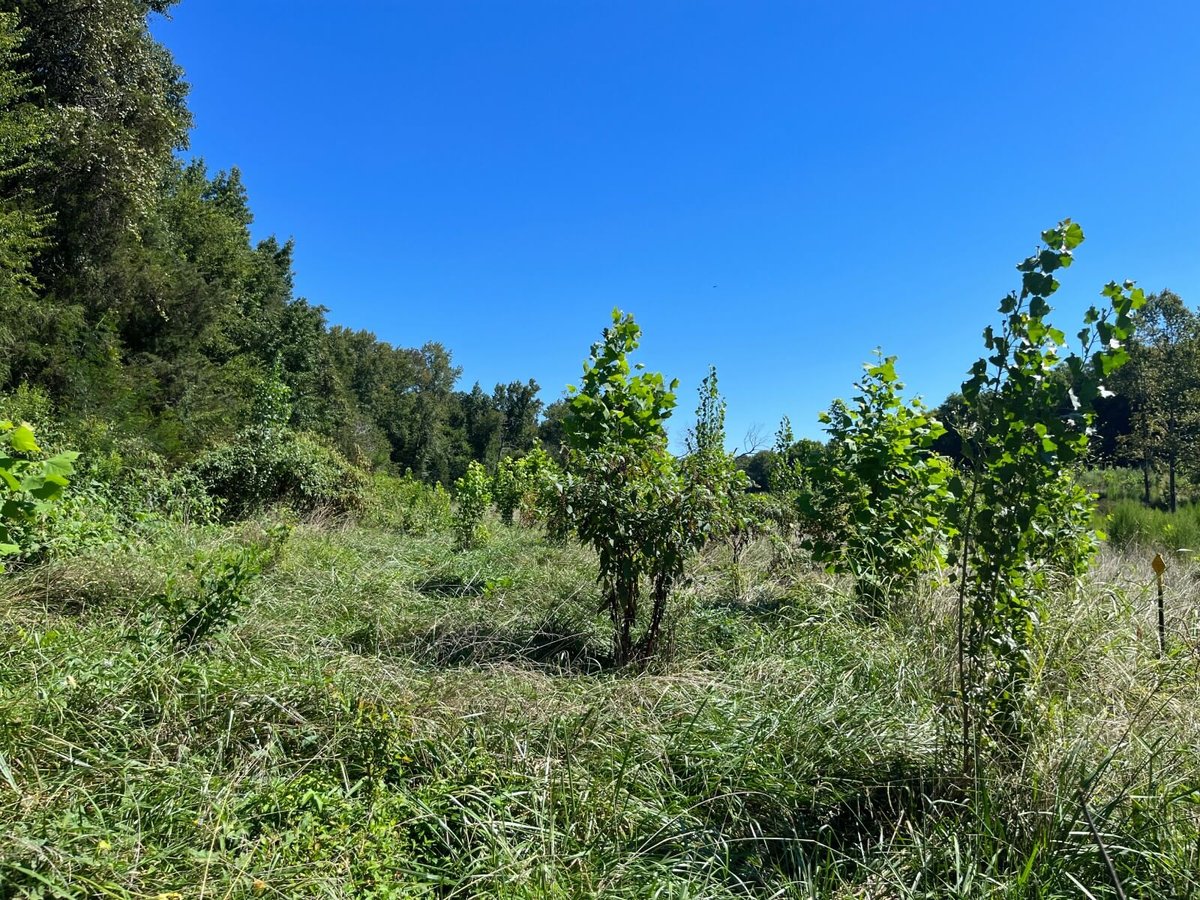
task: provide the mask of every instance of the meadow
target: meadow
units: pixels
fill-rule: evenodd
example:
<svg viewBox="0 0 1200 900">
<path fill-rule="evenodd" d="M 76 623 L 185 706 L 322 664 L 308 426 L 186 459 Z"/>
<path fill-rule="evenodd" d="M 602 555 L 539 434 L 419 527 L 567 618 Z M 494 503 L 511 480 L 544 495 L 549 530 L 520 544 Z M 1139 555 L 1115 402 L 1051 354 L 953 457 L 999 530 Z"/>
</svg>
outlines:
<svg viewBox="0 0 1200 900">
<path fill-rule="evenodd" d="M 1119 897 L 1200 897 L 1200 626 L 1195 567 L 1173 558 L 1167 581 L 1169 649 L 1159 658 L 1146 548 L 1106 549 L 1087 579 L 1046 603 L 1045 653 L 1035 677 L 1037 728 L 1020 756 L 990 763 L 975 783 L 964 783 L 954 731 L 953 590 L 929 579 L 880 621 L 864 618 L 848 584 L 826 574 L 785 540 L 761 537 L 744 553 L 735 594 L 728 547 L 715 544 L 693 561 L 677 597 L 667 651 L 644 667 L 613 667 L 608 622 L 596 613 L 595 561 L 590 552 L 548 540 L 541 528 L 487 522 L 490 537 L 474 550 L 456 552 L 448 522 L 406 534 L 391 526 L 319 520 L 296 524 L 269 566 L 239 587 L 240 614 L 225 632 L 184 648 L 174 644 L 161 597 L 190 589 L 187 563 L 261 541 L 281 519 L 279 513 L 228 526 L 145 527 L 136 540 L 25 568 L 0 580 L 0 833 L 0 894 L 6 897 Z"/>
</svg>

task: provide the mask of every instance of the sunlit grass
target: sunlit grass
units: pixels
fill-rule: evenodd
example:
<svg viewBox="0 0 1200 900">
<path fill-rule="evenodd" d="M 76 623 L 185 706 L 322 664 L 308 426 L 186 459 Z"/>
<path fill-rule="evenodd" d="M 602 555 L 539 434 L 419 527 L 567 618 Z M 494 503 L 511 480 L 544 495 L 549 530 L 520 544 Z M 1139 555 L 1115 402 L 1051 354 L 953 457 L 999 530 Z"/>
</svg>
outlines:
<svg viewBox="0 0 1200 900">
<path fill-rule="evenodd" d="M 0 581 L 0 894 L 6 896 L 358 897 L 1114 897 L 1116 891 L 1082 809 L 1085 802 L 1128 897 L 1200 896 L 1200 686 L 1195 649 L 1200 640 L 1192 567 L 1174 559 L 1168 574 L 1169 654 L 1158 657 L 1153 593 L 1143 553 L 1105 552 L 1090 584 L 1049 604 L 1047 658 L 1038 683 L 1039 726 L 1033 744 L 1017 764 L 991 768 L 981 789 L 963 784 L 954 743 L 951 595 L 937 586 L 896 602 L 887 622 L 864 623 L 837 584 L 763 542 L 750 553 L 744 596 L 733 597 L 725 553 L 708 553 L 677 600 L 685 614 L 671 636 L 672 656 L 643 671 L 613 671 L 590 558 L 576 548 L 548 546 L 535 531 L 491 524 L 492 540 L 477 550 L 457 554 L 447 533 L 411 539 L 368 527 L 299 527 L 225 641 L 176 654 L 156 630 L 154 594 L 199 549 L 239 538 L 236 530 L 167 531 L 132 548 L 46 565 Z"/>
</svg>

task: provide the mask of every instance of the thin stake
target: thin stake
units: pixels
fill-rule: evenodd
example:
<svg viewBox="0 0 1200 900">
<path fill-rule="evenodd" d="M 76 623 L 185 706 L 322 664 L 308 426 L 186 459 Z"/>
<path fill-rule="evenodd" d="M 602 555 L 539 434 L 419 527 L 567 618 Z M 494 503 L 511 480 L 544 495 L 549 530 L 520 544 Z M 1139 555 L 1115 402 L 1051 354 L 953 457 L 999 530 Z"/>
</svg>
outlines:
<svg viewBox="0 0 1200 900">
<path fill-rule="evenodd" d="M 1159 654 L 1161 659 L 1165 654 L 1166 639 L 1165 622 L 1164 585 L 1163 576 L 1166 570 L 1165 562 L 1160 554 L 1156 554 L 1151 564 L 1157 580 L 1157 602 L 1158 624 Z"/>
</svg>

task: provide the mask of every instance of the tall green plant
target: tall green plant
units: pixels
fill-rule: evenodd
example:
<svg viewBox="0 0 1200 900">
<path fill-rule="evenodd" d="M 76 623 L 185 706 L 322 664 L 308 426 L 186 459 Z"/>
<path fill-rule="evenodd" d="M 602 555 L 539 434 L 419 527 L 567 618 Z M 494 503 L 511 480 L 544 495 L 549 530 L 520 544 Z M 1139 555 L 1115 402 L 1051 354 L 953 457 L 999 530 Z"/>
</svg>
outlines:
<svg viewBox="0 0 1200 900">
<path fill-rule="evenodd" d="M 911 591 L 921 575 L 941 568 L 949 532 L 945 514 L 949 499 L 948 482 L 952 471 L 946 461 L 931 451 L 932 444 L 945 430 L 918 399 L 905 401 L 893 358 L 879 355 L 877 363 L 865 365 L 866 377 L 854 386 L 861 392 L 848 403 L 838 399 L 820 418 L 830 434 L 829 444 L 812 464 L 799 496 L 801 511 L 815 526 L 806 530 L 805 542 L 816 558 L 833 571 L 851 575 L 859 598 L 869 615 L 882 613 L 890 596 Z"/>
<path fill-rule="evenodd" d="M 747 474 L 738 467 L 735 457 L 726 450 L 726 402 L 720 392 L 716 369 L 712 366 L 700 387 L 695 426 L 688 433 L 686 443 L 687 454 L 679 463 L 690 499 L 689 506 L 696 510 L 696 523 L 703 531 L 703 542 L 728 539 L 733 553 L 732 570 L 735 593 L 740 596 L 742 589 L 740 558 L 756 532 L 757 520 L 744 500 L 750 483 Z"/>
<path fill-rule="evenodd" d="M 511 525 L 517 512 L 521 511 L 522 521 L 536 520 L 543 513 L 539 508 L 546 483 L 554 477 L 557 467 L 552 458 L 538 446 L 521 457 L 507 456 L 501 459 L 493 475 L 491 488 L 492 498 L 503 522 Z"/>
<path fill-rule="evenodd" d="M 491 489 L 491 481 L 484 466 L 475 461 L 470 461 L 465 474 L 455 481 L 455 507 L 453 521 L 459 549 L 469 549 L 481 543 L 487 534 L 482 520 L 492 500 Z"/>
<path fill-rule="evenodd" d="M 954 557 L 959 581 L 958 662 L 963 744 L 969 764 L 981 745 L 1020 741 L 1029 735 L 1029 702 L 1039 649 L 1037 639 L 1050 587 L 1070 582 L 1085 571 L 1096 546 L 1092 518 L 1093 497 L 1075 481 L 1073 469 L 1087 454 L 1092 401 L 1104 391 L 1104 379 L 1128 358 L 1123 343 L 1132 335 L 1135 311 L 1144 303 L 1143 293 L 1130 282 L 1105 286 L 1108 309 L 1090 308 L 1078 333 L 1079 351 L 1068 355 L 1066 335 L 1047 321 L 1051 308 L 1046 299 L 1060 287 L 1054 273 L 1069 266 L 1084 236 L 1080 226 L 1067 220 L 1042 234 L 1043 246 L 1017 266 L 1022 278 L 1021 289 L 1000 302 L 1001 326 L 984 330 L 985 356 L 976 361 L 962 387 L 964 414 L 962 425 L 963 452 L 969 470 L 950 480 L 955 499 L 952 520 L 960 535 Z"/>
<path fill-rule="evenodd" d="M 38 459 L 43 452 L 37 443 L 33 429 L 27 423 L 15 424 L 8 419 L 0 421 L 0 557 L 18 555 L 29 548 L 23 544 L 22 537 L 39 516 L 47 513 L 69 485 L 68 476 L 72 473 L 79 454 L 73 451 L 66 451 L 47 459 Z M 5 570 L 0 562 L 0 573 Z"/>
<path fill-rule="evenodd" d="M 526 487 L 524 476 L 519 460 L 511 456 L 506 456 L 499 461 L 493 475 L 491 494 L 503 522 L 509 525 L 513 523 L 515 513 L 520 503 Z"/>
<path fill-rule="evenodd" d="M 579 387 L 569 386 L 568 409 L 563 428 L 567 455 L 552 525 L 560 537 L 570 533 L 597 552 L 604 609 L 608 611 L 613 627 L 614 660 L 620 665 L 655 653 L 659 648 L 671 592 L 683 574 L 687 559 L 719 528 L 721 505 L 729 500 L 732 459 L 723 459 L 723 403 L 716 391 L 715 374 L 705 384 L 697 426 L 692 435 L 692 453 L 678 461 L 667 450 L 666 421 L 674 407 L 677 382 L 665 383 L 661 374 L 644 371 L 641 364 L 632 367 L 627 357 L 638 348 L 641 331 L 631 316 L 614 309 L 613 323 L 593 347 Z M 643 598 L 648 589 L 651 608 L 644 610 Z"/>
</svg>

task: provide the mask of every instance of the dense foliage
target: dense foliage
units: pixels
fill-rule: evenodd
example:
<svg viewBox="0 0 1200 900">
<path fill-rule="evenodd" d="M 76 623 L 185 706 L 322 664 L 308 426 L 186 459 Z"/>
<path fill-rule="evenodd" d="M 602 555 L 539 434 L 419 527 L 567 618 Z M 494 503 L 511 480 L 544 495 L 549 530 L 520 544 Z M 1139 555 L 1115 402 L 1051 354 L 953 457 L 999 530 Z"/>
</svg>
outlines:
<svg viewBox="0 0 1200 900">
<path fill-rule="evenodd" d="M 447 349 L 433 341 L 407 349 L 326 322 L 326 309 L 293 293 L 291 242 L 251 239 L 253 214 L 239 170 L 210 173 L 201 160 L 180 160 L 191 122 L 183 73 L 147 27 L 147 18 L 165 11 L 172 3 L 102 0 L 70 8 L 48 2 L 0 2 L 0 395 L 25 384 L 45 389 L 69 431 L 94 431 L 97 423 L 114 423 L 105 450 L 141 441 L 169 467 L 185 466 L 203 456 L 236 457 L 244 450 L 258 387 L 276 371 L 291 393 L 290 428 L 314 436 L 298 454 L 324 444 L 357 467 L 402 472 L 449 485 L 474 458 L 492 468 L 503 455 L 524 453 L 538 445 L 539 389 L 533 380 L 498 384 L 493 391 L 455 389 L 460 372 Z"/>
<path fill-rule="evenodd" d="M 27 423 L 15 424 L 8 420 L 0 420 L 0 557 L 29 554 L 37 549 L 28 529 L 58 501 L 69 484 L 68 476 L 72 474 L 78 453 L 66 451 L 49 458 L 42 458 L 42 449 L 38 446 L 34 432 Z M 5 570 L 0 560 L 0 574 Z"/>
<path fill-rule="evenodd" d="M 585 362 L 581 385 L 569 387 L 569 406 L 564 428 L 567 457 L 557 500 L 563 514 L 555 521 L 561 533 L 571 532 L 597 553 L 603 608 L 608 612 L 613 630 L 613 656 L 619 665 L 658 652 L 672 591 L 682 577 L 687 559 L 728 526 L 730 497 L 740 488 L 742 475 L 724 448 L 724 408 L 713 372 L 703 385 L 697 423 L 689 441 L 690 452 L 680 460 L 668 453 L 665 423 L 674 407 L 676 382 L 666 383 L 661 375 L 630 364 L 628 356 L 638 348 L 641 331 L 631 316 L 614 309 L 612 322 Z M 643 595 L 648 589 L 651 609 L 644 610 Z"/>
<path fill-rule="evenodd" d="M 959 672 L 965 747 L 977 747 L 980 741 L 1029 735 L 1029 701 L 1042 647 L 1036 636 L 1047 616 L 1046 598 L 1083 574 L 1095 548 L 1092 497 L 1077 481 L 1077 468 L 1086 460 L 1093 400 L 1103 392 L 1106 378 L 1128 359 L 1124 344 L 1133 332 L 1133 315 L 1145 300 L 1140 290 L 1111 283 L 1103 291 L 1111 306 L 1106 312 L 1092 306 L 1085 316 L 1079 352 L 1064 356 L 1067 336 L 1047 321 L 1051 308 L 1047 300 L 1060 286 L 1054 274 L 1070 265 L 1084 234 L 1078 224 L 1067 221 L 1041 235 L 1045 245 L 1019 265 L 1022 288 L 1001 300 L 1002 327 L 983 331 L 987 355 L 976 362 L 963 386 L 963 452 L 971 470 L 952 479 L 952 519 L 961 538 L 955 556 L 959 580 Z"/>
<path fill-rule="evenodd" d="M 915 588 L 921 576 L 941 569 L 949 529 L 945 517 L 950 496 L 947 484 L 952 470 L 943 458 L 930 451 L 934 441 L 945 429 L 928 414 L 918 398 L 905 403 L 899 392 L 904 388 L 895 370 L 895 357 L 880 358 L 876 364 L 865 366 L 867 376 L 856 386 L 861 392 L 849 403 L 839 400 L 821 418 L 829 433 L 829 445 L 809 467 L 810 477 L 797 485 L 802 513 L 816 525 L 807 532 L 806 541 L 815 558 L 835 571 L 850 574 L 866 611 L 874 616 L 883 612 L 889 600 L 901 599 Z"/>
<path fill-rule="evenodd" d="M 466 473 L 455 482 L 454 489 L 455 508 L 453 518 L 458 547 L 464 550 L 471 549 L 487 538 L 487 530 L 483 520 L 492 501 L 491 483 L 485 468 L 473 460 L 468 466 Z"/>
</svg>

